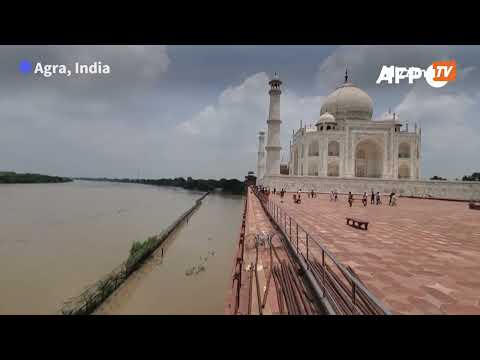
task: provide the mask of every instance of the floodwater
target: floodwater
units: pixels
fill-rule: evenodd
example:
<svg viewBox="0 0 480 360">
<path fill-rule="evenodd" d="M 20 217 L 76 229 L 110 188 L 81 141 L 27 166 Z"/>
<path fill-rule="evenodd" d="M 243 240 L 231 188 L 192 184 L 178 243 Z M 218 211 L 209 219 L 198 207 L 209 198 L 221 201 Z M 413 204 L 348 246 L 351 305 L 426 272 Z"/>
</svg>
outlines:
<svg viewBox="0 0 480 360">
<path fill-rule="evenodd" d="M 79 294 L 85 287 L 95 282 L 126 259 L 132 243 L 159 233 L 191 206 L 203 193 L 176 188 L 120 183 L 76 181 L 72 183 L 50 184 L 0 184 L 0 314 L 57 314 L 64 300 Z M 186 225 L 177 231 L 164 247 L 164 256 L 159 263 L 155 257 L 119 290 L 138 289 L 126 293 L 125 299 L 118 295 L 113 296 L 108 313 L 222 313 L 229 282 L 241 218 L 243 197 L 212 194 L 205 199 Z M 187 268 L 196 265 L 193 260 L 203 258 L 203 271 L 189 276 L 185 275 Z M 180 298 L 189 293 L 190 307 Z M 192 297 L 199 293 L 198 285 L 206 296 Z"/>
<path fill-rule="evenodd" d="M 231 274 L 240 227 L 243 202 L 241 197 L 228 197 L 210 194 L 198 209 L 173 235 L 163 246 L 164 252 L 163 258 L 160 247 L 154 255 L 140 270 L 136 272 L 97 310 L 95 314 L 178 314 L 182 315 L 195 314 L 224 314 L 225 302 L 231 281 Z"/>
</svg>

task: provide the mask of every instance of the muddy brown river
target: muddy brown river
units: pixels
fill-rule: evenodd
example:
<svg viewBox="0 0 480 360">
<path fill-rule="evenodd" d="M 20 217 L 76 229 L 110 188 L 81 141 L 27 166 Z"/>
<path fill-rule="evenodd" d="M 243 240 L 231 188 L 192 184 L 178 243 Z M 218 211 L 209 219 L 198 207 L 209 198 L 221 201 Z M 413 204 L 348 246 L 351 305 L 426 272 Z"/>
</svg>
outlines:
<svg viewBox="0 0 480 360">
<path fill-rule="evenodd" d="M 64 301 L 80 293 L 84 287 L 94 282 L 125 260 L 133 240 L 142 240 L 159 233 L 191 206 L 202 193 L 175 188 L 121 183 L 76 181 L 62 184 L 28 184 L 0 185 L 0 314 L 56 314 Z M 211 193 L 187 222 L 164 245 L 164 257 L 159 251 L 112 296 L 98 309 L 97 314 L 222 314 L 228 289 L 243 206 L 243 197 Z"/>
</svg>

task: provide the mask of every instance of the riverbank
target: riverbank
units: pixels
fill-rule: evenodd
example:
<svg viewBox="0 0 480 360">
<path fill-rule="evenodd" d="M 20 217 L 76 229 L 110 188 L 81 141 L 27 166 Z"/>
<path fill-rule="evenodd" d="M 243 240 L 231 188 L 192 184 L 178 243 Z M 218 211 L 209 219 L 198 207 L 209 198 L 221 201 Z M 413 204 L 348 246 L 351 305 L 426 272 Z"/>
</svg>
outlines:
<svg viewBox="0 0 480 360">
<path fill-rule="evenodd" d="M 24 184 L 47 183 L 59 183 L 72 182 L 73 180 L 69 178 L 65 177 L 52 176 L 39 174 L 27 173 L 4 172 L 0 172 L 0 184 Z"/>
</svg>

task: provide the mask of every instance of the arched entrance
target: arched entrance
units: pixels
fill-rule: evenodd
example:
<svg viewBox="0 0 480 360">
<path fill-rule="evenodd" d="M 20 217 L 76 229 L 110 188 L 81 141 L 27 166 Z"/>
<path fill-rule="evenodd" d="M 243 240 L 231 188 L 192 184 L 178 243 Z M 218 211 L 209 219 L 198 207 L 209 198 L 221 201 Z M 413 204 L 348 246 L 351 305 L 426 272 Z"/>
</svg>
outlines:
<svg viewBox="0 0 480 360">
<path fill-rule="evenodd" d="M 338 162 L 334 161 L 328 163 L 327 172 L 327 176 L 333 176 L 338 177 L 339 175 L 339 166 Z"/>
<path fill-rule="evenodd" d="M 359 143 L 356 148 L 355 155 L 355 176 L 360 177 L 381 178 L 383 175 L 383 150 L 375 141 L 371 140 L 364 140 Z"/>
<path fill-rule="evenodd" d="M 410 177 L 410 169 L 408 165 L 404 164 L 403 164 L 399 166 L 398 171 L 398 178 L 401 179 L 409 179 Z"/>
<path fill-rule="evenodd" d="M 308 149 L 309 156 L 318 156 L 319 154 L 319 142 L 316 140 L 315 140 L 311 142 L 309 146 L 309 151 Z"/>
<path fill-rule="evenodd" d="M 410 158 L 410 145 L 407 143 L 401 143 L 399 146 L 399 158 Z"/>
<path fill-rule="evenodd" d="M 318 167 L 316 163 L 315 162 L 311 162 L 307 165 L 309 166 L 308 173 L 309 176 L 318 176 Z"/>
<path fill-rule="evenodd" d="M 338 141 L 330 141 L 328 144 L 328 156 L 339 156 L 340 148 Z"/>
</svg>

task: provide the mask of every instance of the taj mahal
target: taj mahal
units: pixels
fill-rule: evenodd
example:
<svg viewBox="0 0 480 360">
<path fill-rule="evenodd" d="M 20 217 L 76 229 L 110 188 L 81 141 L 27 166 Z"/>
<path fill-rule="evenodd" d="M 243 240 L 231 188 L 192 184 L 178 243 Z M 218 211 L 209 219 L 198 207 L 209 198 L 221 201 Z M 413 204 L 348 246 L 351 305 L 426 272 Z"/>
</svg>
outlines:
<svg viewBox="0 0 480 360">
<path fill-rule="evenodd" d="M 288 151 L 288 161 L 282 163 L 280 157 L 282 146 L 280 141 L 281 123 L 280 99 L 282 82 L 276 74 L 269 82 L 270 103 L 267 124 L 267 132 L 259 131 L 257 167 L 257 184 L 268 187 L 293 191 L 300 189 L 329 192 L 333 189 L 342 192 L 352 191 L 361 193 L 373 190 L 388 193 L 393 191 L 406 196 L 447 199 L 470 200 L 480 200 L 480 186 L 479 182 L 421 180 L 420 176 L 422 128 L 415 126 L 410 130 L 401 123 L 398 115 L 390 111 L 379 119 L 373 119 L 374 102 L 368 94 L 348 80 L 348 75 L 346 71 L 344 82 L 328 95 L 320 108 L 319 116 L 314 122 L 314 126 L 302 126 L 292 133 Z"/>
</svg>

